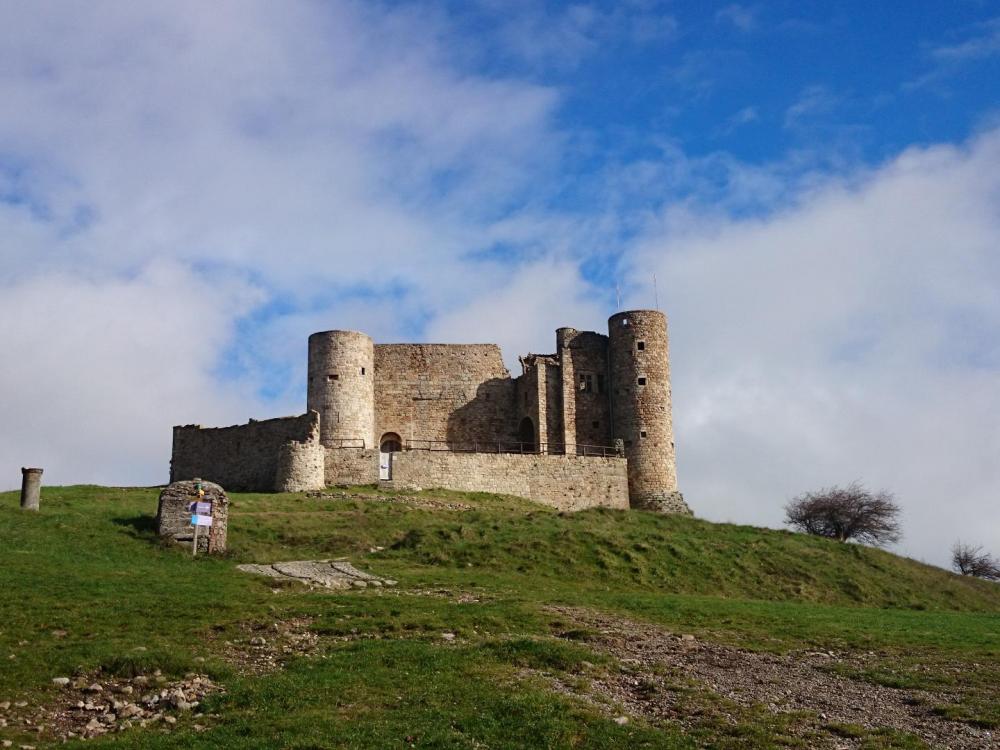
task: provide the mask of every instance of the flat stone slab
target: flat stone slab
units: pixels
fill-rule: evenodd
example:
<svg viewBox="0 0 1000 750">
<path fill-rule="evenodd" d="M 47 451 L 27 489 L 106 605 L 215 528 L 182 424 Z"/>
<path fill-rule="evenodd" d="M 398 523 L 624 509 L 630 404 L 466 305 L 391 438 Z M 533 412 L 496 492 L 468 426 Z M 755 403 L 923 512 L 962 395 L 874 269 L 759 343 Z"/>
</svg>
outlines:
<svg viewBox="0 0 1000 750">
<path fill-rule="evenodd" d="M 236 566 L 240 571 L 286 580 L 297 580 L 307 584 L 339 589 L 396 586 L 396 581 L 375 576 L 357 569 L 346 560 L 305 560 L 299 561 L 278 562 L 271 564 L 244 564 Z"/>
</svg>

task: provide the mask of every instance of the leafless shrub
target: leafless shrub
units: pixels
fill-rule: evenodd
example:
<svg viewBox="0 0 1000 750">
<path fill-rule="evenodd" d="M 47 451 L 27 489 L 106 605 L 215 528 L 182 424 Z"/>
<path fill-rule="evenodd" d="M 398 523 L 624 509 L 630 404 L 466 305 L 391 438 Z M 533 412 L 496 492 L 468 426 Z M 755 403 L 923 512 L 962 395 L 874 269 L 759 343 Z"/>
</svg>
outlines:
<svg viewBox="0 0 1000 750">
<path fill-rule="evenodd" d="M 952 548 L 952 565 L 954 570 L 961 574 L 989 580 L 1000 580 L 1000 562 L 988 553 L 984 552 L 981 546 L 975 546 L 957 541 Z"/>
<path fill-rule="evenodd" d="M 795 528 L 810 534 L 836 539 L 843 542 L 851 540 L 880 546 L 898 541 L 901 537 L 901 530 L 898 518 L 900 508 L 891 492 L 884 490 L 874 492 L 867 490 L 860 482 L 856 481 L 845 487 L 835 486 L 797 496 L 786 505 L 786 523 Z"/>
</svg>

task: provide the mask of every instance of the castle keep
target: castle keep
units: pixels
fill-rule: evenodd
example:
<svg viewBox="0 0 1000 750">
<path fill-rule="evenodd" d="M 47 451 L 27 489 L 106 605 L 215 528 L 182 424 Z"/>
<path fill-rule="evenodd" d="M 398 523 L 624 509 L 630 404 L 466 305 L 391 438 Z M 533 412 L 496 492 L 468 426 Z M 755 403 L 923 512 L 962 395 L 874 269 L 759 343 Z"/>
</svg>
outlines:
<svg viewBox="0 0 1000 750">
<path fill-rule="evenodd" d="M 556 331 L 556 353 L 521 356 L 522 374 L 512 378 L 496 345 L 376 344 L 365 334 L 352 331 L 324 331 L 309 336 L 307 414 L 218 429 L 191 425 L 174 427 L 171 481 L 201 477 L 237 491 L 293 491 L 319 489 L 332 484 L 380 482 L 393 488 L 432 487 L 521 495 L 565 510 L 599 506 L 689 512 L 677 487 L 673 435 L 666 317 L 657 310 L 619 312 L 608 320 L 608 335 L 562 327 Z"/>
</svg>

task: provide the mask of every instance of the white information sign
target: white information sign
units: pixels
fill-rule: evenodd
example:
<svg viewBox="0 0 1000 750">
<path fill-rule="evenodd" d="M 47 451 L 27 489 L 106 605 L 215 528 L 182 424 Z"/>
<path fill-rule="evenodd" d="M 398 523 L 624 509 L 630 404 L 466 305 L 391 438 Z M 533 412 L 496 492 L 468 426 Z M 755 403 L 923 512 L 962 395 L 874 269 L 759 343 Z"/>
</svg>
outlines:
<svg viewBox="0 0 1000 750">
<path fill-rule="evenodd" d="M 192 525 L 197 526 L 204 527 L 208 527 L 212 526 L 212 516 L 208 515 L 192 515 Z"/>
</svg>

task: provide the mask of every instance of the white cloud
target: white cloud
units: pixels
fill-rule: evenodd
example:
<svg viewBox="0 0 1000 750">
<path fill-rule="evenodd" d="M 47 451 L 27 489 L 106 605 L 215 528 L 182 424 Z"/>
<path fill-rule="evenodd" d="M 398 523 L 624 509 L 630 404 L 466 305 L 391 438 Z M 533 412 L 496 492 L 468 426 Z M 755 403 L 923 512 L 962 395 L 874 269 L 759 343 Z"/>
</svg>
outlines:
<svg viewBox="0 0 1000 750">
<path fill-rule="evenodd" d="M 757 25 L 756 13 L 753 9 L 737 4 L 731 4 L 722 8 L 716 12 L 715 17 L 716 22 L 725 22 L 731 24 L 737 29 L 743 32 L 748 32 L 754 30 Z"/>
<path fill-rule="evenodd" d="M 987 58 L 1000 55 L 1000 16 L 977 26 L 974 33 L 967 39 L 959 43 L 951 45 L 943 45 L 932 50 L 931 55 L 937 60 L 954 63 Z"/>
<path fill-rule="evenodd" d="M 680 206 L 666 210 L 629 257 L 635 285 L 647 283 L 649 269 L 657 268 L 662 302 L 671 320 L 676 425 L 680 481 L 695 510 L 710 518 L 780 525 L 782 504 L 797 492 L 858 479 L 897 491 L 906 510 L 903 551 L 942 564 L 955 537 L 974 539 L 1000 549 L 1000 468 L 994 459 L 1000 450 L 1000 353 L 1000 257 L 1000 130 L 977 137 L 967 148 L 938 147 L 910 150 L 874 172 L 814 188 L 795 206 L 761 218 L 733 219 Z"/>
<path fill-rule="evenodd" d="M 42 464 L 48 481 L 157 482 L 166 478 L 171 424 L 193 421 L 209 424 L 302 409 L 296 386 L 306 333 L 344 321 L 386 335 L 421 320 L 476 281 L 482 265 L 469 254 L 510 233 L 493 225 L 512 199 L 527 199 L 562 147 L 548 123 L 558 96 L 539 85 L 465 73 L 450 60 L 438 19 L 404 8 L 391 11 L 358 3 L 182 2 L 172 3 L 6 4 L 0 12 L 0 81 L 5 113 L 0 123 L 0 346 L 8 353 L 0 372 L 3 401 L 0 465 Z M 521 246 L 539 248 L 526 224 Z"/>
<path fill-rule="evenodd" d="M 801 125 L 805 120 L 828 114 L 834 110 L 841 99 L 824 86 L 820 85 L 811 85 L 804 88 L 798 99 L 786 109 L 784 124 L 785 128 L 793 128 Z"/>
<path fill-rule="evenodd" d="M 46 469 L 45 482 L 149 483 L 166 477 L 172 424 L 197 422 L 230 424 L 254 416 L 248 405 L 257 403 L 250 388 L 236 381 L 221 389 L 211 373 L 231 339 L 233 318 L 260 301 L 260 294 L 244 282 L 210 283 L 172 262 L 156 262 L 129 279 L 87 279 L 59 273 L 27 280 L 0 294 L 0 336 L 5 354 L 0 364 L 0 381 L 5 396 L 0 402 L 0 450 L 5 477 L 2 485 L 14 485 L 18 465 L 38 465 Z"/>
</svg>

